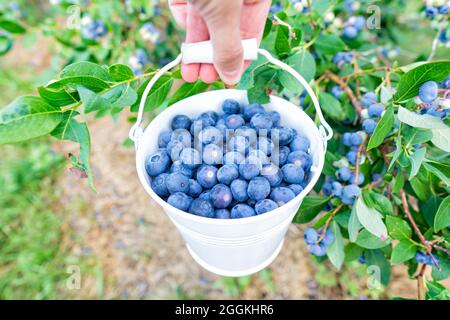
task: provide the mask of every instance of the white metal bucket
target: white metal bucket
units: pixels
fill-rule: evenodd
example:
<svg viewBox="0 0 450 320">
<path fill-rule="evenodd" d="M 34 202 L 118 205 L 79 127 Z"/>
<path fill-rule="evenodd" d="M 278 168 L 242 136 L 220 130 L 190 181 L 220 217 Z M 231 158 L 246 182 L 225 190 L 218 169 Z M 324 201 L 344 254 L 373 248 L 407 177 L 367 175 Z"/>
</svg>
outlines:
<svg viewBox="0 0 450 320">
<path fill-rule="evenodd" d="M 303 199 L 311 190 L 319 178 L 324 164 L 326 142 L 332 135 L 332 131 L 324 120 L 319 108 L 318 113 L 322 123 L 329 133 L 321 126 L 319 130 L 315 124 L 302 109 L 283 99 L 274 96 L 270 96 L 270 103 L 265 105 L 266 110 L 279 112 L 281 116 L 281 124 L 294 128 L 310 140 L 310 152 L 313 163 L 309 182 L 302 192 L 291 201 L 273 211 L 252 217 L 239 219 L 215 219 L 202 217 L 184 212 L 170 205 L 157 195 L 150 186 L 151 181 L 145 170 L 145 161 L 149 155 L 158 149 L 158 134 L 169 127 L 174 115 L 183 114 L 190 116 L 196 116 L 205 111 L 219 111 L 222 102 L 226 99 L 234 99 L 243 104 L 248 104 L 246 91 L 226 89 L 198 94 L 180 101 L 165 110 L 154 119 L 143 132 L 140 126 L 140 119 L 130 132 L 130 137 L 136 142 L 136 165 L 139 178 L 145 189 L 155 201 L 159 203 L 180 232 L 187 245 L 188 250 L 196 262 L 206 269 L 217 274 L 227 276 L 240 276 L 252 274 L 264 268 L 274 260 L 281 249 L 286 232 Z M 145 92 L 141 102 L 141 106 L 145 103 L 146 95 Z M 316 97 L 312 95 L 312 100 L 317 102 L 316 111 L 319 106 Z M 179 62 L 179 56 L 168 69 Z M 308 92 L 312 92 L 311 88 L 307 85 Z M 160 72 L 165 72 L 164 67 Z"/>
</svg>

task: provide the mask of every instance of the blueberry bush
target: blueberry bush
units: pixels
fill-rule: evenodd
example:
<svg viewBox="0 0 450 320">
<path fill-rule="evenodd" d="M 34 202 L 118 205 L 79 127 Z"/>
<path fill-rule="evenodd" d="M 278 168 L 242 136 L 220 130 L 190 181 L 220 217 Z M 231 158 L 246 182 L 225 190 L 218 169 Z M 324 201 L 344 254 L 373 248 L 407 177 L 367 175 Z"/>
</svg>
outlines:
<svg viewBox="0 0 450 320">
<path fill-rule="evenodd" d="M 334 129 L 334 138 L 329 142 L 323 176 L 310 195 L 305 198 L 293 222 L 310 225 L 304 235 L 308 249 L 315 259 L 340 269 L 357 260 L 376 273 L 376 282 L 383 286 L 389 285 L 392 265 L 404 264 L 410 277 L 418 282 L 418 299 L 450 299 L 450 293 L 439 282 L 450 276 L 450 161 L 450 113 L 450 51 L 449 2 L 442 0 L 410 1 L 295 0 L 273 2 L 261 45 L 302 74 L 315 90 L 327 119 Z M 36 95 L 19 97 L 0 110 L 0 144 L 18 143 L 44 136 L 80 144 L 79 154 L 70 156 L 71 164 L 95 186 L 89 163 L 90 143 L 88 122 L 104 116 L 115 116 L 126 111 L 132 122 L 144 88 L 157 69 L 175 57 L 182 39 L 182 32 L 172 21 L 165 4 L 146 0 L 116 1 L 75 1 L 53 0 L 45 4 L 45 18 L 28 14 L 25 1 L 0 5 L 0 54 L 6 54 L 18 37 L 34 37 L 38 34 L 54 38 L 59 46 L 58 54 L 65 63 L 58 78 L 37 88 Z M 249 102 L 265 104 L 271 93 L 296 103 L 314 118 L 311 100 L 293 78 L 260 56 L 245 72 L 237 88 L 247 90 Z M 158 80 L 145 105 L 148 120 L 177 101 L 200 92 L 225 88 L 224 83 L 181 83 L 181 73 L 177 68 Z M 427 269 L 431 270 L 432 280 L 424 280 Z"/>
</svg>

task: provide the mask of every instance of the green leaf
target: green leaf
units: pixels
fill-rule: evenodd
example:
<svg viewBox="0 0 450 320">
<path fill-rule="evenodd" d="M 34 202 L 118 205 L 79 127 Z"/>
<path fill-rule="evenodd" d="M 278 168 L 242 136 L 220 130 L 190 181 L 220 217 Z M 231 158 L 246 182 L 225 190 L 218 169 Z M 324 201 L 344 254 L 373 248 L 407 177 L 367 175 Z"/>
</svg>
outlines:
<svg viewBox="0 0 450 320">
<path fill-rule="evenodd" d="M 293 221 L 296 223 L 303 224 L 312 221 L 323 208 L 327 202 L 331 199 L 331 197 L 325 196 L 312 195 L 310 196 L 306 196 L 303 201 Z"/>
<path fill-rule="evenodd" d="M 412 230 L 408 223 L 404 220 L 401 218 L 393 216 L 386 216 L 386 223 L 389 235 L 392 239 L 403 240 L 410 239 L 412 235 Z"/>
<path fill-rule="evenodd" d="M 350 217 L 348 225 L 349 240 L 352 242 L 356 242 L 359 232 L 362 228 L 362 226 L 358 219 L 356 211 L 356 206 L 353 206 Z"/>
<path fill-rule="evenodd" d="M 254 85 L 254 79 L 257 73 L 264 69 L 269 63 L 265 57 L 261 56 L 259 56 L 257 60 L 253 61 L 243 74 L 240 81 L 237 85 L 237 89 L 247 90 L 253 87 Z"/>
<path fill-rule="evenodd" d="M 371 192 L 370 195 L 371 198 L 374 206 L 373 207 L 379 212 L 386 216 L 388 215 L 392 215 L 393 213 L 393 207 L 391 201 L 385 196 L 381 194 L 375 192 Z"/>
<path fill-rule="evenodd" d="M 370 277 L 373 280 L 379 280 L 377 281 L 385 286 L 389 284 L 391 273 L 391 267 L 383 252 L 380 250 L 369 250 L 365 252 L 366 265 L 368 266 L 368 272 L 372 273 Z"/>
<path fill-rule="evenodd" d="M 259 72 L 255 78 L 254 86 L 247 91 L 247 96 L 249 103 L 258 103 L 263 104 L 271 102 L 269 97 L 266 89 L 268 88 L 270 84 L 273 80 L 277 73 L 272 69 L 267 68 Z"/>
<path fill-rule="evenodd" d="M 124 108 L 133 105 L 136 101 L 138 97 L 136 91 L 132 88 L 130 84 L 125 84 L 114 87 L 114 89 L 109 91 L 101 96 L 106 99 L 111 103 L 112 111 L 114 113 L 120 112 Z"/>
<path fill-rule="evenodd" d="M 0 111 L 0 144 L 13 143 L 32 139 L 49 133 L 62 121 L 62 116 L 60 108 L 50 105 L 41 98 L 32 96 L 24 96 L 16 99 L 11 103 Z"/>
<path fill-rule="evenodd" d="M 433 136 L 431 140 L 432 143 L 437 147 L 444 151 L 449 152 L 450 152 L 450 128 L 446 127 L 448 128 L 440 129 L 433 129 L 432 132 Z"/>
<path fill-rule="evenodd" d="M 111 77 L 116 81 L 123 81 L 133 79 L 134 77 L 133 70 L 132 72 L 131 68 L 126 65 L 122 64 L 113 64 L 115 65 L 111 65 L 108 69 L 108 71 Z"/>
<path fill-rule="evenodd" d="M 436 232 L 449 226 L 450 226 L 450 195 L 448 195 L 442 202 L 439 207 L 434 220 L 434 231 Z"/>
<path fill-rule="evenodd" d="M 398 109 L 398 117 L 400 121 L 408 125 L 416 128 L 429 129 L 446 129 L 447 127 L 444 122 L 440 119 L 436 117 L 429 115 L 425 114 L 423 115 L 410 111 L 407 109 L 400 106 Z"/>
<path fill-rule="evenodd" d="M 165 101 L 168 94 L 173 84 L 173 80 L 169 75 L 164 75 L 157 80 L 149 94 L 145 103 L 144 111 L 149 111 L 158 108 Z M 146 87 L 150 80 L 148 79 L 142 83 L 137 92 L 138 94 L 138 98 L 135 104 L 132 105 L 131 110 L 133 112 L 137 112 L 139 108 L 139 104 L 141 99 L 142 99 L 142 95 Z"/>
<path fill-rule="evenodd" d="M 359 197 L 356 202 L 356 213 L 359 221 L 364 228 L 372 234 L 377 237 L 383 239 L 387 239 L 387 230 L 382 219 L 382 215 L 374 209 L 367 207 L 362 197 Z"/>
<path fill-rule="evenodd" d="M 173 95 L 169 100 L 169 105 L 171 105 L 178 101 L 194 95 L 203 92 L 208 88 L 208 84 L 205 83 L 200 81 L 196 81 L 198 82 L 190 83 L 186 83 L 181 86 L 177 89 Z"/>
<path fill-rule="evenodd" d="M 345 256 L 344 249 L 344 243 L 340 228 L 337 222 L 333 221 L 332 221 L 330 226 L 330 230 L 333 232 L 334 236 L 334 240 L 332 244 L 327 247 L 327 253 L 328 257 L 333 265 L 339 270 L 341 267 L 344 261 Z"/>
<path fill-rule="evenodd" d="M 411 168 L 409 178 L 409 180 L 416 176 L 421 166 L 426 154 L 426 148 L 422 148 L 417 150 L 413 153 L 409 159 L 411 163 Z"/>
<path fill-rule="evenodd" d="M 355 243 L 362 247 L 368 249 L 375 249 L 382 248 L 390 244 L 390 240 L 388 237 L 388 239 L 384 241 L 380 239 L 380 238 L 373 235 L 368 231 L 364 228 L 358 235 L 358 236 Z"/>
<path fill-rule="evenodd" d="M 327 55 L 335 55 L 335 54 L 344 50 L 346 45 L 345 44 L 341 39 L 339 36 L 332 34 L 320 34 L 316 40 L 314 44 L 314 47 L 320 52 Z"/>
<path fill-rule="evenodd" d="M 450 187 L 450 183 L 449 179 L 450 175 L 448 171 L 450 169 L 443 164 L 429 162 L 425 162 L 424 164 L 423 162 L 423 167 L 429 172 L 437 177 L 446 184 L 447 187 Z"/>
<path fill-rule="evenodd" d="M 275 50 L 278 56 L 283 56 L 287 55 L 290 51 L 290 49 L 291 51 L 289 37 L 290 39 L 289 31 L 288 27 L 280 24 L 277 28 L 277 32 L 275 42 Z"/>
<path fill-rule="evenodd" d="M 316 71 L 316 64 L 314 59 L 310 53 L 306 50 L 302 50 L 287 58 L 286 63 L 293 68 L 302 75 L 307 82 L 310 82 L 314 78 Z M 278 72 L 278 77 L 280 82 L 283 86 L 285 88 L 294 94 L 300 94 L 304 89 L 302 85 L 291 75 L 284 71 L 280 70 Z"/>
<path fill-rule="evenodd" d="M 62 78 L 67 78 L 83 76 L 93 77 L 102 80 L 106 82 L 113 81 L 113 79 L 109 73 L 107 69 L 97 64 L 87 61 L 82 61 L 80 62 L 74 63 L 67 66 L 61 71 L 60 76 Z"/>
<path fill-rule="evenodd" d="M 439 256 L 439 269 L 434 265 L 433 264 L 432 271 L 432 278 L 437 281 L 440 281 L 446 279 L 450 276 L 450 259 L 446 256 Z"/>
<path fill-rule="evenodd" d="M 84 112 L 87 113 L 108 109 L 111 109 L 111 103 L 106 99 L 92 91 L 82 86 L 78 86 L 78 90 L 80 97 L 81 100 L 84 106 Z"/>
<path fill-rule="evenodd" d="M 419 200 L 423 201 L 427 200 L 430 194 L 429 185 L 428 185 L 416 177 L 414 177 L 409 181 L 411 186 Z M 395 188 L 395 192 L 397 193 L 399 191 L 402 186 L 400 186 L 400 188 Z M 399 178 L 400 177 L 396 178 L 399 179 Z"/>
<path fill-rule="evenodd" d="M 67 86 L 73 89 L 80 85 L 93 91 L 98 92 L 109 88 L 109 85 L 104 81 L 95 77 L 89 76 L 74 76 L 72 77 L 68 77 L 58 80 L 53 81 L 47 84 L 46 88 L 60 90 Z"/>
<path fill-rule="evenodd" d="M 367 151 L 379 146 L 381 144 L 382 144 L 386 136 L 388 135 L 392 128 L 394 123 L 394 112 L 392 107 L 387 109 L 380 121 L 377 125 L 374 132 L 371 137 L 368 144 L 367 149 Z"/>
<path fill-rule="evenodd" d="M 402 263 L 411 259 L 415 256 L 417 249 L 416 245 L 410 241 L 406 240 L 401 240 L 393 249 L 391 256 L 391 263 L 394 264 L 398 264 Z"/>
<path fill-rule="evenodd" d="M 403 125 L 402 128 L 402 132 L 405 146 L 412 146 L 416 144 L 421 144 L 431 140 L 432 136 L 433 136 L 431 130 L 427 129 L 414 128 L 414 127 L 407 125 Z"/>
<path fill-rule="evenodd" d="M 78 122 L 74 119 L 79 113 L 75 111 L 71 110 L 63 113 L 63 119 L 60 123 L 51 133 L 51 135 L 58 139 L 63 140 L 67 140 L 79 143 L 80 147 L 80 155 L 79 160 L 78 167 L 86 171 L 88 178 L 89 184 L 91 188 L 95 190 L 93 183 L 93 177 L 91 168 L 89 164 L 90 154 L 90 137 L 88 129 L 85 123 Z"/>
<path fill-rule="evenodd" d="M 345 113 L 340 102 L 335 97 L 330 94 L 326 92 L 321 92 L 319 96 L 319 102 L 325 114 L 336 120 L 341 120 L 345 119 Z"/>
<path fill-rule="evenodd" d="M 402 76 L 398 85 L 396 94 L 394 95 L 394 99 L 397 103 L 414 97 L 418 95 L 419 87 L 427 81 L 435 81 L 439 82 L 446 78 L 450 72 L 450 61 L 435 61 L 437 62 L 432 62 L 421 65 L 409 71 Z"/>
<path fill-rule="evenodd" d="M 38 88 L 38 92 L 41 97 L 48 103 L 56 107 L 69 105 L 77 102 L 79 101 L 75 98 L 79 96 L 75 93 L 76 92 L 70 93 L 63 89 L 64 90 L 55 90 L 47 88 L 41 86 L 41 87 Z"/>
<path fill-rule="evenodd" d="M 0 56 L 5 54 L 12 48 L 13 44 L 13 39 L 8 36 L 4 35 L 0 35 Z"/>
<path fill-rule="evenodd" d="M 447 288 L 435 281 L 426 281 L 426 286 L 428 290 L 426 294 L 426 300 L 450 300 L 450 293 Z"/>
<path fill-rule="evenodd" d="M 11 33 L 15 33 L 17 34 L 26 32 L 26 29 L 16 21 L 12 20 L 13 19 L 0 18 L 0 29 L 3 29 Z"/>
</svg>

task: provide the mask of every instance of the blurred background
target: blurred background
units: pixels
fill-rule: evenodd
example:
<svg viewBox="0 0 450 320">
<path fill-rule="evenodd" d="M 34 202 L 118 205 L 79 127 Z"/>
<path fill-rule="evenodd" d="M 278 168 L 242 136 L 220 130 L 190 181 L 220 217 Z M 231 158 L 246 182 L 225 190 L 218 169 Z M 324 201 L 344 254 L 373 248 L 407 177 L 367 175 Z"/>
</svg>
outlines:
<svg viewBox="0 0 450 320">
<path fill-rule="evenodd" d="M 307 252 L 303 239 L 304 226 L 292 225 L 279 257 L 266 269 L 250 277 L 228 278 L 216 276 L 200 268 L 189 255 L 180 236 L 159 206 L 149 198 L 139 183 L 135 170 L 134 151 L 127 137 L 132 113 L 123 113 L 118 116 L 89 119 L 92 144 L 92 164 L 97 192 L 91 191 L 85 179 L 81 179 L 68 163 L 69 154 L 78 150 L 76 145 L 45 138 L 18 145 L 1 146 L 0 154 L 0 299 L 195 299 L 199 298 L 304 299 L 373 299 L 397 297 L 415 298 L 416 284 L 402 267 L 395 267 L 389 288 L 369 289 L 367 267 L 355 261 L 346 265 L 342 271 L 336 272 L 326 263 L 317 263 Z M 98 63 L 126 63 L 138 75 L 151 66 L 157 67 L 165 63 L 176 54 L 184 34 L 173 22 L 165 1 L 51 1 L 0 1 L 0 15 L 25 26 L 27 32 L 0 32 L 0 106 L 4 106 L 19 95 L 36 93 L 36 87 L 55 77 L 65 64 L 89 59 Z M 418 55 L 429 53 L 435 34 L 433 26 L 420 15 L 421 0 L 407 1 L 406 10 L 391 23 L 390 32 L 400 46 L 388 48 L 390 54 L 397 54 L 400 61 L 407 62 Z M 448 57 L 448 51 L 438 48 L 437 57 Z M 391 14 L 387 5 L 381 14 Z M 80 286 L 76 286 L 76 275 L 80 276 Z"/>
</svg>

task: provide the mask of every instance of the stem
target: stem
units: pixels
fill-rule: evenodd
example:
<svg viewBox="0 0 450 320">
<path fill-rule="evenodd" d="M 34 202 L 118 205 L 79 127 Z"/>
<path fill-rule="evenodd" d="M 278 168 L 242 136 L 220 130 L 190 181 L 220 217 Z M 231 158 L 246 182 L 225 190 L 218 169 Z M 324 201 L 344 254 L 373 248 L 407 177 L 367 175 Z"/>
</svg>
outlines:
<svg viewBox="0 0 450 320">
<path fill-rule="evenodd" d="M 432 245 L 434 248 L 447 254 L 449 257 L 450 259 L 450 250 L 447 249 L 436 244 L 432 244 Z"/>
<path fill-rule="evenodd" d="M 418 300 L 425 300 L 425 283 L 424 274 L 426 270 L 427 266 L 428 265 L 422 265 L 419 273 L 417 277 L 417 282 L 418 296 Z"/>
<path fill-rule="evenodd" d="M 429 56 L 427 60 L 430 61 L 434 58 L 437 48 L 439 42 L 439 38 L 440 34 L 444 31 L 447 26 L 447 18 L 445 18 L 445 19 L 441 21 L 438 31 L 432 43 L 432 49 Z"/>
<path fill-rule="evenodd" d="M 358 114 L 360 114 L 362 110 L 362 108 L 358 100 L 353 92 L 349 86 L 344 82 L 342 78 L 341 78 L 337 75 L 327 70 L 325 74 L 328 79 L 329 79 L 339 85 L 346 93 L 350 99 L 351 102 Z"/>
<path fill-rule="evenodd" d="M 327 230 L 331 221 L 333 218 L 340 210 L 343 206 L 343 204 L 340 204 L 336 209 L 332 211 L 330 215 L 327 219 L 325 224 L 323 228 L 320 236 L 317 242 L 317 243 L 321 242 L 324 238 Z"/>
<path fill-rule="evenodd" d="M 434 257 L 432 253 L 432 249 L 433 249 L 432 245 L 427 241 L 418 227 L 415 221 L 410 212 L 406 197 L 406 192 L 402 189 L 401 188 L 400 192 L 402 204 L 404 211 L 413 227 L 413 228 L 415 232 L 426 249 L 427 254 L 430 255 L 431 259 L 432 259 L 435 266 L 438 267 L 438 263 L 436 259 Z"/>
</svg>

